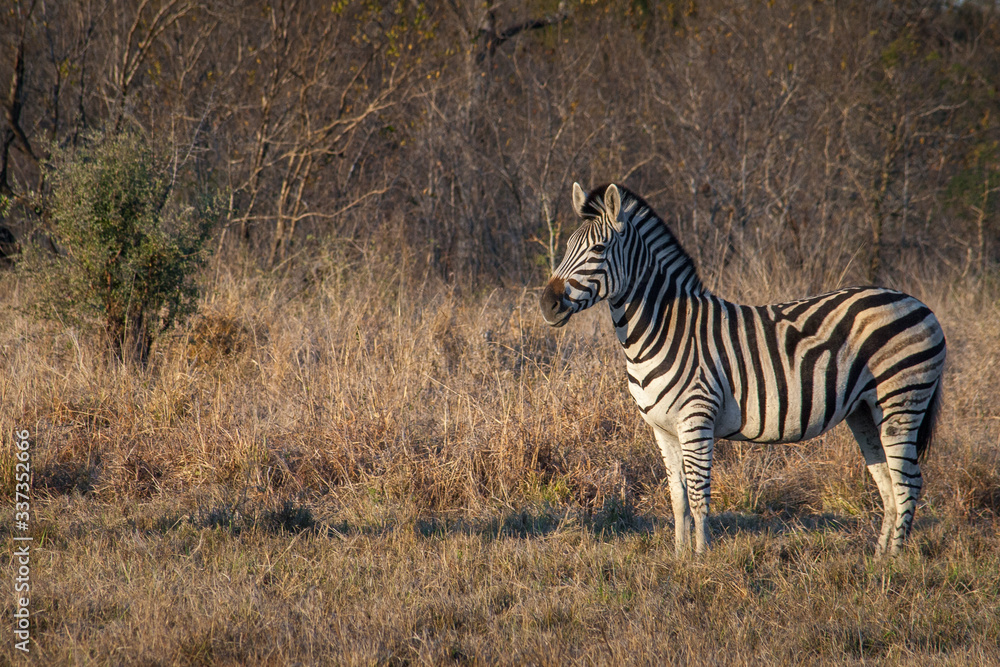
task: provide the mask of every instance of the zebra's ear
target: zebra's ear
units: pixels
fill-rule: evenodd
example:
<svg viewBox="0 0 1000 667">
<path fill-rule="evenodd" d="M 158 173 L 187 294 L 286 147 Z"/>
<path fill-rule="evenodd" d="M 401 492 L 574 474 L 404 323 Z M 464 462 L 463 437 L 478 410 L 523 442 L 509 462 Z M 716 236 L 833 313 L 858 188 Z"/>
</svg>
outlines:
<svg viewBox="0 0 1000 667">
<path fill-rule="evenodd" d="M 617 232 L 621 233 L 624 229 L 624 223 L 619 218 L 621 206 L 621 196 L 617 187 L 613 183 L 607 187 L 604 197 L 605 211 L 612 226 Z"/>
<path fill-rule="evenodd" d="M 573 187 L 573 206 L 574 210 L 579 217 L 583 217 L 583 211 L 587 196 L 586 194 L 578 182 L 574 182 Z"/>
</svg>

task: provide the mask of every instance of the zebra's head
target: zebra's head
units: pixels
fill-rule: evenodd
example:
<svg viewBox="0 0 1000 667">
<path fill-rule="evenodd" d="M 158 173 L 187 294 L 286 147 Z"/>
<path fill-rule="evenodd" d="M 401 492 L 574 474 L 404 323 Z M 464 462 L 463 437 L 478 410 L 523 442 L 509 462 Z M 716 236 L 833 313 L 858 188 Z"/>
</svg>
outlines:
<svg viewBox="0 0 1000 667">
<path fill-rule="evenodd" d="M 544 290 L 540 302 L 543 318 L 552 327 L 564 326 L 571 315 L 592 306 L 612 293 L 616 282 L 610 273 L 608 259 L 623 245 L 626 225 L 621 216 L 622 200 L 618 187 L 613 184 L 597 189 L 588 197 L 579 184 L 573 183 L 573 208 L 585 223 L 568 239 L 566 254 Z"/>
</svg>

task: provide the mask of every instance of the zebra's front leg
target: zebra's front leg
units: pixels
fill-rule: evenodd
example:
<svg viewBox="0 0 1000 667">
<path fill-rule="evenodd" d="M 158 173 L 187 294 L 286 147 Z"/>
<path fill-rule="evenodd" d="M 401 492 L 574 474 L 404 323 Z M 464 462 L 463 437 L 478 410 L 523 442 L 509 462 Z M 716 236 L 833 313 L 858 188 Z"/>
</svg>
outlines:
<svg viewBox="0 0 1000 667">
<path fill-rule="evenodd" d="M 678 438 L 680 442 L 688 499 L 694 522 L 695 542 L 695 553 L 702 554 L 708 549 L 710 541 L 708 521 L 711 493 L 711 470 L 715 438 L 714 431 L 714 405 L 699 401 L 690 403 L 694 409 L 689 411 L 687 417 L 678 422 Z"/>
<path fill-rule="evenodd" d="M 687 492 L 685 482 L 683 461 L 679 442 L 677 438 L 658 427 L 653 426 L 654 436 L 660 449 L 667 473 L 669 490 L 674 518 L 675 532 L 675 553 L 679 556 L 687 554 L 690 548 L 690 535 L 692 527 L 692 517 L 689 507 Z"/>
</svg>

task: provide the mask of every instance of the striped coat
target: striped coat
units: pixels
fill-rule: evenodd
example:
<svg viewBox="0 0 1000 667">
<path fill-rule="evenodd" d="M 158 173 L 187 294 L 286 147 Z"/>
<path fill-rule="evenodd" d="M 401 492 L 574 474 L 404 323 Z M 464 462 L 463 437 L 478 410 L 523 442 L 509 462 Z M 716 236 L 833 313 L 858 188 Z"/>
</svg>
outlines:
<svg viewBox="0 0 1000 667">
<path fill-rule="evenodd" d="M 773 443 L 798 441 L 818 436 L 845 419 L 858 441 L 869 470 L 883 498 L 884 514 L 878 550 L 897 554 L 909 532 L 922 483 L 919 461 L 931 438 L 946 351 L 944 335 L 933 313 L 916 299 L 897 291 L 872 287 L 849 288 L 784 304 L 754 307 L 732 304 L 710 293 L 701 283 L 690 258 L 664 223 L 640 197 L 613 184 L 586 194 L 575 184 L 573 205 L 585 224 L 570 237 L 566 255 L 543 292 L 540 306 L 547 323 L 562 327 L 572 314 L 606 299 L 626 358 L 629 390 L 653 431 L 666 465 L 675 519 L 677 551 L 687 551 L 692 526 L 697 553 L 707 549 L 712 456 L 716 438 Z"/>
</svg>

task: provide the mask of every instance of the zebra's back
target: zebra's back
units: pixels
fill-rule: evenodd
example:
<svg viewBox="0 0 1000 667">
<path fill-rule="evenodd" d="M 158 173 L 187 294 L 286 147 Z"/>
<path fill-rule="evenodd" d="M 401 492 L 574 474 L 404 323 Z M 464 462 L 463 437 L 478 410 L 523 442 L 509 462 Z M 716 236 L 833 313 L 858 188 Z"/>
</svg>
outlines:
<svg viewBox="0 0 1000 667">
<path fill-rule="evenodd" d="M 751 307 L 720 302 L 722 335 L 707 341 L 721 373 L 727 376 L 733 403 L 725 407 L 716 432 L 719 437 L 760 442 L 793 442 L 817 436 L 843 420 L 862 404 L 866 404 L 876 424 L 908 410 L 914 398 L 931 400 L 945 357 L 945 338 L 935 315 L 920 301 L 899 291 L 870 287 L 844 289 L 788 303 Z M 905 396 L 903 406 L 892 402 L 895 396 Z"/>
</svg>

